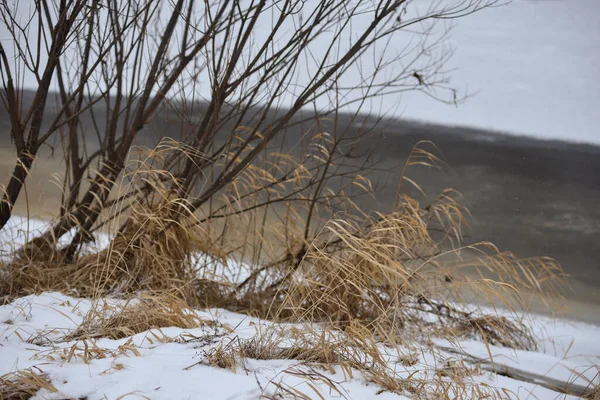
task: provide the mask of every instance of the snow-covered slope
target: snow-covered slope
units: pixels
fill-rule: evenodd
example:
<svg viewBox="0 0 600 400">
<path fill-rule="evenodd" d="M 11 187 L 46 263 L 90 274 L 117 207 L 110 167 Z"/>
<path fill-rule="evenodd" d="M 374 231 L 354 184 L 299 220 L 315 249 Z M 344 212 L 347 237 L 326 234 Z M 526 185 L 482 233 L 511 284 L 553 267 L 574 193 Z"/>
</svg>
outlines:
<svg viewBox="0 0 600 400">
<path fill-rule="evenodd" d="M 118 340 L 104 339 L 81 341 L 60 341 L 63 336 L 77 328 L 92 305 L 91 301 L 73 298 L 56 293 L 45 293 L 38 296 L 26 296 L 0 308 L 0 375 L 21 369 L 32 368 L 47 375 L 55 392 L 41 388 L 35 399 L 62 399 L 66 398 L 113 399 L 127 397 L 157 399 L 255 399 L 261 396 L 275 396 L 279 388 L 292 388 L 313 398 L 400 399 L 406 397 L 388 392 L 379 393 L 381 388 L 367 381 L 356 371 L 351 375 L 339 368 L 313 370 L 323 376 L 323 380 L 308 380 L 304 373 L 312 371 L 308 365 L 294 360 L 244 360 L 235 372 L 209 365 L 207 355 L 211 348 L 254 337 L 275 324 L 218 309 L 195 311 L 200 318 L 219 323 L 191 329 L 167 328 L 145 332 Z M 542 352 L 517 351 L 491 346 L 489 351 L 481 342 L 463 341 L 449 349 L 460 348 L 470 356 L 487 361 L 491 353 L 495 365 L 506 365 L 534 375 L 539 375 L 583 385 L 594 378 L 600 361 L 599 327 L 584 324 L 549 320 L 541 317 L 536 319 L 537 331 L 544 336 Z M 448 343 L 440 341 L 435 349 L 419 352 L 414 366 L 399 362 L 399 354 L 406 354 L 407 349 L 380 346 L 380 351 L 399 377 L 413 376 L 426 378 L 431 372 L 431 365 L 446 365 L 458 357 L 450 350 L 445 350 Z M 492 387 L 503 388 L 507 397 L 549 399 L 560 397 L 558 393 L 533 383 L 513 379 L 483 370 L 473 378 Z M 101 355 L 94 359 L 83 359 L 85 344 L 91 348 L 96 345 Z M 582 374 L 587 378 L 575 377 L 574 371 Z M 292 328 L 279 325 L 283 332 Z M 330 389 L 334 382 L 337 390 Z"/>
<path fill-rule="evenodd" d="M 358 371 L 349 371 L 339 367 L 321 369 L 297 360 L 278 359 L 258 360 L 250 358 L 238 361 L 236 372 L 210 365 L 209 353 L 220 346 L 224 348 L 252 338 L 265 337 L 265 332 L 278 332 L 281 336 L 294 329 L 303 330 L 303 326 L 277 324 L 220 309 L 190 311 L 207 323 L 188 329 L 169 327 L 151 330 L 116 340 L 106 338 L 73 340 L 65 337 L 81 325 L 94 303 L 88 299 L 80 299 L 57 293 L 44 293 L 20 298 L 0 307 L 0 375 L 28 369 L 48 376 L 53 391 L 41 388 L 35 399 L 85 398 L 90 400 L 130 397 L 157 399 L 238 399 L 273 398 L 287 390 L 295 390 L 312 398 L 397 399 L 406 397 L 389 392 L 381 392 L 381 387 L 370 382 Z M 446 367 L 462 360 L 473 366 L 471 380 L 499 390 L 509 398 L 536 398 L 540 399 L 571 398 L 537 384 L 541 376 L 546 381 L 567 382 L 584 389 L 591 382 L 599 385 L 600 347 L 600 327 L 578 322 L 532 316 L 525 319 L 539 341 L 540 350 L 536 352 L 490 346 L 473 339 L 463 339 L 451 343 L 446 340 L 434 339 L 431 346 L 420 346 L 410 342 L 394 347 L 378 345 L 378 351 L 396 377 L 429 380 Z M 25 231 L 36 232 L 45 224 L 38 220 L 15 219 L 2 233 L 4 250 L 9 250 L 25 241 Z M 527 378 L 515 379 L 489 371 L 508 369 Z M 99 299 L 97 305 L 119 305 L 123 301 L 114 299 Z M 104 235 L 97 245 L 105 246 L 108 239 Z M 406 355 L 411 355 L 415 362 L 405 362 Z"/>
</svg>

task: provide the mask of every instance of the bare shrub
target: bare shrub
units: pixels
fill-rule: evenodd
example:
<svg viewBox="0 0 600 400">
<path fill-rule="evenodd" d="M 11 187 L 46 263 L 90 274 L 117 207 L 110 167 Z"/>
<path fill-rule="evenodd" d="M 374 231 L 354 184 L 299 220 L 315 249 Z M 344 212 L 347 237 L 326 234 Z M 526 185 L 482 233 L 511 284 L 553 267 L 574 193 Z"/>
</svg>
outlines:
<svg viewBox="0 0 600 400">
<path fill-rule="evenodd" d="M 169 159 L 165 169 L 176 180 L 171 187 L 193 212 L 234 186 L 234 181 L 272 146 L 279 146 L 290 128 L 312 119 L 318 127 L 305 135 L 310 138 L 324 135 L 324 119 L 336 120 L 337 113 L 350 105 L 358 110 L 369 104 L 369 99 L 414 89 L 453 103 L 464 97 L 446 85 L 448 77 L 443 67 L 451 52 L 444 44 L 445 33 L 435 33 L 434 21 L 459 18 L 492 4 L 497 0 L 459 0 L 448 3 L 437 3 L 423 10 L 411 7 L 406 0 L 382 1 L 328 0 L 312 4 L 295 0 L 285 0 L 276 4 L 235 1 L 217 2 L 146 0 L 141 2 L 117 1 L 107 5 L 98 1 L 72 0 L 43 0 L 26 9 L 4 2 L 0 7 L 2 21 L 15 46 L 11 49 L 0 48 L 1 100 L 9 117 L 16 161 L 0 202 L 0 228 L 7 223 L 41 149 L 46 145 L 60 149 L 66 170 L 58 179 L 63 193 L 56 223 L 28 246 L 30 252 L 42 247 L 48 260 L 59 239 L 72 230 L 76 231 L 60 254 L 69 263 L 101 223 L 98 219 L 108 207 L 123 175 L 132 146 L 147 133 L 145 129 L 152 121 L 165 122 L 174 136 L 195 151 Z M 408 43 L 398 55 L 384 52 L 395 38 Z M 361 57 L 373 51 L 376 55 L 367 71 Z M 24 88 L 24 79 L 34 82 L 31 96 Z M 298 73 L 306 74 L 303 85 L 295 85 Z M 154 187 L 143 185 L 138 189 L 151 195 Z M 58 90 L 53 106 L 51 90 Z M 313 184 L 322 189 L 320 178 Z M 30 35 L 48 40 L 31 40 Z M 330 161 L 338 155 L 329 153 Z"/>
</svg>

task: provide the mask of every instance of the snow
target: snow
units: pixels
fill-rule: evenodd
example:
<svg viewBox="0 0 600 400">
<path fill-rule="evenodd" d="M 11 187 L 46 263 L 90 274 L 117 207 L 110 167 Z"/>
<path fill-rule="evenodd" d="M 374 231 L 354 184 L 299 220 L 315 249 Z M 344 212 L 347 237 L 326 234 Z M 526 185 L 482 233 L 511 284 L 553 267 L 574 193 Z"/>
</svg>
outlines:
<svg viewBox="0 0 600 400">
<path fill-rule="evenodd" d="M 216 326 L 208 325 L 192 329 L 170 328 L 156 329 L 118 340 L 104 338 L 84 341 L 65 341 L 65 336 L 78 327 L 95 304 L 92 300 L 75 298 L 58 293 L 45 293 L 20 298 L 0 308 L 0 375 L 29 368 L 45 372 L 58 392 L 52 393 L 42 388 L 34 399 L 88 398 L 93 399 L 132 397 L 159 399 L 252 399 L 275 394 L 278 386 L 295 389 L 312 397 L 362 399 L 366 398 L 393 399 L 406 398 L 389 392 L 379 393 L 380 387 L 366 381 L 359 371 L 354 371 L 351 378 L 340 367 L 334 368 L 335 373 L 319 370 L 317 374 L 333 381 L 340 392 L 333 390 L 323 381 L 309 381 L 301 375 L 313 368 L 295 360 L 260 360 L 248 359 L 234 372 L 208 365 L 207 353 L 212 348 L 259 336 L 271 331 L 284 332 L 303 326 L 277 324 L 220 309 L 193 310 L 202 320 L 215 321 Z M 379 346 L 379 350 L 397 376 L 406 378 L 412 374 L 423 379 L 431 378 L 432 366 L 439 366 L 458 357 L 450 349 L 459 349 L 473 357 L 485 360 L 492 354 L 493 362 L 566 382 L 573 382 L 584 386 L 598 379 L 596 366 L 600 365 L 600 327 L 578 322 L 536 316 L 526 319 L 540 342 L 540 352 L 530 352 L 490 346 L 474 340 L 462 340 L 457 343 L 434 339 L 435 348 L 421 348 L 418 363 L 408 367 L 399 362 L 400 355 L 414 353 L 414 348 L 400 346 L 393 348 Z M 533 395 L 540 399 L 556 398 L 558 394 L 541 386 L 490 373 L 474 377 L 476 382 L 484 382 L 492 387 L 505 388 L 517 398 Z M 15 217 L 2 232 L 0 246 L 4 254 L 24 243 L 27 237 L 41 232 L 47 225 L 45 221 Z M 85 345 L 112 351 L 111 355 L 86 362 L 79 356 L 66 360 L 74 345 L 82 349 Z M 215 270 L 230 274 L 233 281 L 244 278 L 234 274 L 245 269 L 215 265 Z M 109 242 L 109 236 L 103 233 L 90 247 L 102 248 Z M 123 300 L 109 298 L 96 300 L 118 306 Z"/>
<path fill-rule="evenodd" d="M 0 234 L 0 260 L 6 258 L 15 249 L 17 249 L 25 244 L 31 239 L 44 233 L 51 225 L 51 221 L 33 216 L 29 217 L 22 217 L 18 215 L 13 215 L 2 230 Z M 85 245 L 83 251 L 90 251 L 105 248 L 110 243 L 110 236 L 103 232 L 98 232 L 95 236 L 94 241 Z M 69 243 L 75 233 L 75 228 L 59 239 L 59 247 Z"/>
<path fill-rule="evenodd" d="M 288 385 L 317 398 L 304 377 L 293 374 L 294 370 L 306 370 L 307 366 L 293 360 L 248 360 L 235 372 L 207 365 L 204 361 L 209 348 L 235 340 L 250 338 L 278 324 L 219 309 L 195 311 L 202 319 L 218 321 L 217 327 L 207 326 L 192 329 L 164 328 L 117 340 L 100 339 L 95 342 L 98 347 L 115 350 L 127 344 L 138 351 L 89 361 L 86 365 L 80 357 L 68 362 L 57 356 L 62 348 L 67 352 L 76 342 L 64 342 L 61 338 L 79 325 L 92 305 L 91 300 L 73 298 L 56 292 L 24 297 L 0 308 L 0 375 L 20 369 L 35 367 L 47 374 L 59 392 L 51 393 L 42 388 L 34 399 L 51 399 L 88 397 L 88 399 L 115 398 L 126 395 L 156 399 L 193 399 L 200 398 L 223 399 L 250 399 L 274 393 L 276 383 Z M 539 352 L 529 352 L 489 346 L 495 362 L 566 381 L 588 384 L 574 375 L 571 370 L 582 372 L 591 380 L 597 379 L 591 365 L 600 365 L 600 344 L 597 340 L 600 328 L 583 323 L 552 320 L 537 316 L 538 332 L 544 330 L 543 349 Z M 505 388 L 520 398 L 532 395 L 540 399 L 556 398 L 559 394 L 534 384 L 488 373 L 475 378 L 494 387 Z M 338 367 L 334 372 L 319 372 L 338 384 L 345 397 L 354 399 L 373 398 L 380 389 L 373 384 L 367 384 L 358 372 L 348 377 Z M 423 350 L 415 367 L 396 367 L 398 376 L 405 376 L 416 371 L 423 374 L 424 366 L 455 358 L 450 352 Z M 457 346 L 473 356 L 489 359 L 488 350 L 483 343 L 463 339 Z M 322 382 L 312 382 L 324 398 L 338 398 L 343 397 Z M 398 349 L 380 348 L 392 366 L 397 362 Z M 400 395 L 384 392 L 376 397 L 383 399 L 404 398 Z M 550 341 L 558 342 L 561 346 L 549 346 Z M 438 340 L 441 350 L 448 344 Z M 565 345 L 571 350 L 567 353 L 560 347 Z M 42 336 L 50 340 L 34 340 Z"/>
<path fill-rule="evenodd" d="M 600 25 L 598 21 L 600 2 L 595 0 L 514 0 L 503 6 L 486 9 L 458 20 L 450 35 L 450 42 L 456 51 L 449 65 L 456 68 L 451 74 L 453 87 L 466 89 L 475 95 L 463 104 L 455 107 L 439 103 L 419 94 L 410 94 L 403 97 L 404 117 L 446 124 L 471 126 L 543 138 L 600 144 L 600 81 L 597 67 L 600 63 Z"/>
<path fill-rule="evenodd" d="M 105 338 L 72 340 L 65 337 L 80 326 L 92 308 L 105 303 L 118 307 L 126 302 L 115 298 L 90 300 L 71 297 L 60 293 L 48 292 L 19 298 L 0 307 L 0 376 L 29 368 L 47 375 L 57 392 L 41 389 L 33 399 L 86 398 L 90 400 L 123 398 L 178 399 L 251 399 L 273 396 L 285 389 L 298 391 L 312 398 L 389 399 L 404 399 L 408 397 L 389 392 L 380 392 L 381 388 L 367 380 L 359 370 L 348 371 L 338 366 L 327 370 L 295 360 L 239 360 L 235 372 L 209 365 L 208 358 L 211 349 L 270 334 L 280 335 L 282 345 L 292 342 L 289 332 L 305 328 L 299 324 L 280 324 L 221 309 L 190 310 L 203 321 L 213 321 L 191 329 L 169 327 L 151 330 L 117 340 Z M 539 351 L 515 350 L 483 343 L 472 339 L 454 340 L 432 339 L 433 345 L 416 347 L 416 343 L 404 343 L 394 347 L 378 345 L 378 351 L 398 378 L 433 380 L 437 369 L 457 360 L 475 360 L 482 365 L 495 365 L 500 369 L 507 367 L 535 376 L 545 377 L 585 387 L 591 382 L 600 385 L 600 327 L 581 322 L 563 320 L 533 315 L 522 319 L 530 326 L 539 343 Z M 471 376 L 474 382 L 501 389 L 508 398 L 574 399 L 536 384 L 503 376 L 484 370 Z M 46 225 L 43 221 L 14 218 L 9 228 L 2 231 L 2 249 L 8 251 L 24 241 L 27 224 L 33 231 L 40 231 Z M 96 347 L 107 355 L 86 361 L 81 354 L 84 346 Z M 412 366 L 402 362 L 402 356 L 416 353 L 418 361 Z M 101 236 L 96 245 L 102 248 L 108 241 L 108 236 Z M 307 380 L 306 373 L 315 373 L 319 380 Z M 317 324 L 310 329 L 321 330 Z M 516 316 L 506 313 L 509 318 Z"/>
<path fill-rule="evenodd" d="M 44 346 L 27 343 L 26 339 L 38 337 L 39 332 L 44 332 L 48 337 L 56 339 L 58 331 L 63 333 L 73 329 L 81 322 L 83 315 L 91 306 L 91 301 L 75 299 L 56 293 L 45 293 L 39 296 L 30 296 L 19 299 L 12 304 L 0 307 L 0 341 L 0 375 L 16 370 L 36 366 L 50 376 L 53 384 L 60 392 L 50 393 L 42 389 L 35 398 L 41 399 L 86 397 L 90 399 L 115 398 L 131 393 L 155 399 L 172 399 L 207 398 L 216 399 L 257 398 L 270 382 L 280 380 L 301 390 L 305 382 L 293 375 L 282 376 L 283 372 L 294 366 L 297 362 L 282 360 L 265 361 L 249 360 L 245 367 L 250 372 L 233 373 L 227 370 L 200 364 L 202 357 L 202 347 L 195 341 L 183 343 L 156 342 L 147 332 L 133 336 L 133 342 L 141 356 L 122 356 L 95 360 L 86 365 L 80 360 L 68 363 L 55 362 L 43 357 L 44 352 L 57 346 L 68 349 L 74 344 L 69 342 Z M 221 330 L 219 341 L 228 342 L 234 338 L 248 338 L 256 334 L 259 324 L 264 326 L 270 323 L 222 310 L 210 310 L 197 313 L 204 318 L 217 318 L 237 328 L 226 336 Z M 202 338 L 215 333 L 202 328 L 184 330 L 177 328 L 163 328 L 157 335 L 170 338 L 183 337 L 195 337 Z M 344 388 L 355 398 L 371 398 L 379 388 L 355 382 Z M 117 340 L 101 339 L 96 344 L 101 347 L 115 349 L 127 342 L 129 338 Z"/>
</svg>

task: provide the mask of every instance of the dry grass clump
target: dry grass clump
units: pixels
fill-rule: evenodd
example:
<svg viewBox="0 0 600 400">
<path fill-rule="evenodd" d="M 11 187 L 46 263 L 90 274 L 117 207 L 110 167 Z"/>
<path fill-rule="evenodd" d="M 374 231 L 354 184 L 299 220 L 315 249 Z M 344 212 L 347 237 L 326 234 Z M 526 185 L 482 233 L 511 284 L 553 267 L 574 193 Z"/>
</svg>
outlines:
<svg viewBox="0 0 600 400">
<path fill-rule="evenodd" d="M 575 377 L 579 378 L 588 384 L 583 389 L 582 398 L 589 400 L 600 400 L 600 365 L 589 367 L 587 372 L 591 371 L 596 373 L 591 379 L 587 377 L 585 373 L 581 371 L 572 371 Z"/>
<path fill-rule="evenodd" d="M 35 370 L 31 368 L 13 372 L 0 376 L 0 399 L 5 400 L 22 400 L 31 398 L 41 389 L 45 389 L 52 393 L 55 393 L 59 391 L 50 382 L 44 373 L 38 369 Z"/>
<path fill-rule="evenodd" d="M 194 287 L 200 277 L 195 269 L 193 256 L 200 253 L 223 261 L 224 256 L 212 242 L 209 234 L 196 221 L 188 201 L 178 194 L 178 180 L 164 169 L 165 159 L 171 151 L 183 151 L 168 142 L 162 144 L 144 156 L 139 156 L 140 160 L 132 161 L 132 171 L 124 176 L 117 201 L 109 208 L 106 223 L 124 222 L 115 234 L 107 248 L 95 254 L 85 255 L 77 259 L 77 273 L 75 277 L 80 287 L 93 288 L 94 295 L 113 294 L 123 295 L 144 291 L 166 292 L 179 291 L 179 296 L 193 305 L 196 294 Z"/>
<path fill-rule="evenodd" d="M 358 360 L 362 355 L 360 348 L 356 348 L 345 340 L 342 332 L 325 329 L 312 329 L 307 326 L 302 329 L 293 327 L 286 331 L 278 330 L 272 328 L 262 331 L 258 331 L 256 335 L 249 339 L 240 339 L 236 337 L 227 343 L 223 343 L 209 350 L 206 355 L 209 364 L 235 371 L 237 367 L 247 358 L 261 360 L 296 360 L 306 363 L 319 364 L 324 366 L 337 365 L 347 366 L 352 365 L 360 366 L 364 360 Z"/>
<path fill-rule="evenodd" d="M 534 350 L 536 342 L 524 324 L 505 317 L 485 314 L 476 303 L 500 304 L 512 311 L 524 305 L 523 292 L 555 295 L 563 273 L 557 263 L 547 258 L 520 260 L 488 243 L 462 246 L 468 212 L 457 193 L 447 189 L 427 205 L 400 190 L 392 212 L 375 214 L 361 211 L 343 185 L 336 189 L 328 187 L 328 171 L 337 171 L 330 156 L 336 152 L 327 148 L 332 142 L 328 139 L 315 146 L 316 150 L 299 161 L 290 155 L 278 155 L 243 170 L 222 193 L 222 201 L 197 210 L 177 179 L 156 165 L 162 162 L 144 161 L 132 173 L 105 220 L 107 224 L 127 213 L 125 220 L 107 248 L 62 264 L 52 256 L 46 260 L 19 257 L 4 267 L 3 292 L 13 294 L 44 290 L 72 291 L 83 296 L 99 297 L 109 294 L 134 298 L 121 307 L 99 302 L 68 340 L 106 337 L 118 339 L 156 328 L 173 326 L 191 328 L 206 324 L 189 307 L 198 305 L 223 307 L 278 321 L 313 324 L 317 322 L 324 328 L 293 331 L 288 335 L 261 334 L 251 340 L 234 340 L 211 349 L 206 355 L 207 363 L 235 371 L 244 358 L 295 360 L 328 368 L 337 364 L 350 373 L 354 369 L 386 391 L 438 397 L 501 397 L 498 392 L 469 381 L 476 372 L 459 363 L 433 374 L 431 380 L 400 379 L 383 357 L 378 344 L 416 343 L 429 346 L 431 336 L 449 338 L 478 337 L 487 344 Z M 434 165 L 439 159 L 417 145 L 406 165 Z M 227 276 L 230 265 L 246 265 L 245 278 L 234 285 Z M 349 183 L 368 190 L 371 186 L 362 175 Z M 471 304 L 466 312 L 456 305 L 468 297 Z M 417 185 L 403 175 L 400 182 Z M 228 265 L 226 257 L 237 257 L 237 261 Z M 166 157 L 157 151 L 150 158 Z M 139 296 L 140 291 L 156 294 Z"/>
<path fill-rule="evenodd" d="M 300 362 L 282 372 L 286 373 L 290 368 L 295 371 L 294 375 L 319 382 L 326 383 L 325 387 L 330 387 L 334 382 L 320 371 L 337 374 L 333 366 L 337 366 L 342 370 L 344 380 L 350 380 L 359 374 L 364 380 L 380 387 L 379 393 L 390 392 L 426 399 L 435 398 L 503 398 L 502 391 L 477 384 L 473 378 L 482 374 L 479 369 L 458 360 L 446 360 L 442 366 L 415 365 L 419 359 L 418 355 L 410 364 L 413 368 L 409 370 L 399 369 L 391 359 L 404 359 L 400 353 L 387 355 L 370 330 L 357 321 L 350 322 L 344 332 L 328 327 L 313 329 L 307 326 L 279 332 L 271 330 L 257 332 L 256 336 L 251 339 L 242 340 L 238 338 L 214 347 L 205 353 L 206 362 L 210 365 L 235 371 L 240 367 L 247 370 L 243 360 L 247 358 L 263 360 L 294 360 Z M 289 387 L 282 381 L 276 387 L 280 389 Z M 304 398 L 301 393 L 296 393 L 300 398 Z M 308 385 L 315 391 L 314 386 Z"/>
<path fill-rule="evenodd" d="M 124 230 L 115 234 L 108 248 L 94 254 L 84 255 L 72 263 L 64 263 L 53 260 L 45 261 L 20 257 L 1 267 L 5 275 L 0 288 L 3 293 L 14 295 L 36 293 L 48 290 L 55 290 L 86 297 L 114 294 L 120 295 L 135 293 L 139 291 L 181 291 L 180 296 L 191 300 L 194 296 L 192 288 L 197 276 L 193 268 L 192 255 L 201 250 L 206 238 L 198 227 L 185 227 L 166 217 L 166 210 L 174 204 L 167 201 L 164 205 L 157 205 L 157 210 L 152 211 L 148 208 L 137 207 L 128 220 Z"/>
<path fill-rule="evenodd" d="M 403 198 L 398 210 L 391 214 L 379 214 L 377 218 L 358 223 L 332 219 L 325 227 L 322 234 L 313 241 L 297 266 L 290 265 L 286 279 L 280 282 L 278 290 L 283 295 L 270 303 L 268 316 L 296 321 L 300 320 L 329 322 L 341 327 L 355 319 L 362 321 L 381 339 L 393 341 L 412 327 L 453 327 L 442 333 L 481 336 L 487 343 L 529 349 L 536 345 L 524 326 L 501 317 L 488 316 L 474 309 L 469 313 L 456 311 L 450 304 L 460 300 L 465 287 L 478 288 L 473 292 L 481 300 L 498 299 L 509 307 L 520 304 L 519 292 L 525 288 L 540 287 L 538 276 L 560 279 L 559 275 L 544 262 L 529 264 L 526 269 L 509 264 L 514 260 L 505 257 L 506 263 L 500 263 L 498 256 L 485 247 L 476 248 L 480 254 L 479 265 L 470 259 L 465 264 L 456 259 L 452 264 L 443 262 L 442 257 L 451 255 L 459 259 L 461 249 L 442 250 L 446 239 L 451 236 L 459 242 L 464 218 L 464 211 L 449 194 L 445 194 L 427 207 L 420 207 L 417 201 L 407 196 Z M 466 264 L 481 269 L 491 269 L 503 278 L 497 281 L 484 277 L 474 279 L 461 273 Z M 443 227 L 442 241 L 435 239 Z"/>
<path fill-rule="evenodd" d="M 121 356 L 141 356 L 140 352 L 133 343 L 133 339 L 130 339 L 125 343 L 119 346 L 115 349 L 110 349 L 98 346 L 95 340 L 87 339 L 83 339 L 68 347 L 58 347 L 48 350 L 40 352 L 35 354 L 34 359 L 40 359 L 52 361 L 58 361 L 60 366 L 65 363 L 75 362 L 79 360 L 86 364 L 93 360 L 108 358 L 115 358 Z"/>
<path fill-rule="evenodd" d="M 210 236 L 197 221 L 189 207 L 189 202 L 177 194 L 177 179 L 161 167 L 170 153 L 181 150 L 168 140 L 155 149 L 139 155 L 131 163 L 131 171 L 123 176 L 119 194 L 104 207 L 107 216 L 100 225 L 121 223 L 120 228 L 114 232 L 107 248 L 90 253 L 84 253 L 68 258 L 69 247 L 59 248 L 52 238 L 44 237 L 37 238 L 15 253 L 11 261 L 0 264 L 0 291 L 10 297 L 51 290 L 59 291 L 84 297 L 96 297 L 106 295 L 130 295 L 142 291 L 167 292 L 179 291 L 179 297 L 195 305 L 199 287 L 211 287 L 214 296 L 222 295 L 223 288 L 216 283 L 201 279 L 194 264 L 193 256 L 199 254 L 224 262 L 224 255 L 212 242 Z"/>
<path fill-rule="evenodd" d="M 600 400 L 600 386 L 596 387 L 595 387 L 589 395 L 584 398 L 591 400 Z"/>
<path fill-rule="evenodd" d="M 172 204 L 160 205 L 157 211 L 136 209 L 132 216 L 128 219 L 125 229 L 115 235 L 108 248 L 98 253 L 85 256 L 78 260 L 76 277 L 82 282 L 81 286 L 93 288 L 98 294 L 117 293 L 134 293 L 141 290 L 162 291 L 169 291 L 177 288 L 182 291 L 182 296 L 190 296 L 191 284 L 196 277 L 192 268 L 191 256 L 199 250 L 204 238 L 198 228 L 186 228 L 161 213 L 167 213 Z M 82 281 L 88 279 L 88 285 Z"/>
<path fill-rule="evenodd" d="M 433 336 L 453 338 L 476 338 L 484 340 L 488 345 L 498 345 L 516 349 L 533 350 L 538 347 L 535 339 L 525 324 L 519 319 L 473 311 L 465 311 L 451 304 L 435 302 L 420 298 L 412 310 L 422 314 L 416 317 L 415 325 L 423 332 Z M 424 323 L 425 313 L 429 322 Z"/>
<path fill-rule="evenodd" d="M 293 328 L 285 332 L 270 330 L 259 332 L 252 338 L 243 340 L 236 337 L 227 343 L 222 343 L 206 352 L 206 361 L 211 365 L 235 371 L 241 366 L 244 368 L 243 360 L 247 358 L 262 360 L 290 360 L 299 361 L 301 365 L 311 365 L 325 370 L 334 373 L 333 366 L 340 366 L 346 378 L 351 378 L 354 371 L 360 371 L 367 380 L 381 385 L 388 391 L 402 393 L 414 383 L 398 378 L 393 370 L 384 359 L 379 348 L 370 331 L 357 322 L 353 322 L 347 328 L 345 332 L 325 327 L 321 328 L 311 328 L 307 326 L 301 329 Z"/>
<path fill-rule="evenodd" d="M 76 265 L 68 265 L 52 262 L 45 262 L 30 260 L 18 259 L 10 262 L 0 262 L 0 292 L 2 295 L 2 303 L 7 304 L 17 297 L 35 293 L 40 293 L 46 291 L 58 291 L 70 294 L 78 295 L 78 288 L 72 284 L 68 277 L 73 276 L 76 272 Z"/>
<path fill-rule="evenodd" d="M 303 365 L 294 365 L 284 370 L 279 374 L 268 382 L 262 393 L 260 398 L 272 400 L 286 398 L 304 400 L 311 400 L 315 398 L 325 398 L 320 386 L 330 394 L 342 399 L 350 399 L 349 395 L 340 384 L 341 382 L 335 381 L 318 370 L 309 365 Z M 292 385 L 285 382 L 286 376 L 291 376 L 303 379 L 306 384 L 306 388 L 302 391 L 297 384 Z M 272 385 L 276 389 L 271 393 L 267 393 Z"/>
<path fill-rule="evenodd" d="M 407 198 L 406 207 L 398 212 L 387 215 L 380 214 L 376 220 L 368 221 L 365 229 L 358 224 L 342 220 L 332 220 L 323 231 L 326 237 L 319 242 L 314 241 L 304 257 L 293 277 L 290 277 L 285 309 L 300 312 L 310 319 L 319 320 L 326 318 L 341 321 L 354 318 L 375 320 L 385 310 L 389 309 L 398 300 L 390 295 L 390 291 L 406 292 L 412 287 L 423 282 L 422 268 L 426 266 L 426 261 L 419 262 L 420 258 L 418 252 L 429 252 L 437 246 L 430 237 L 423 219 L 427 217 L 414 200 Z"/>
<path fill-rule="evenodd" d="M 190 308 L 185 301 L 173 295 L 160 294 L 158 295 L 142 295 L 119 305 L 115 305 L 108 302 L 100 302 L 88 312 L 83 322 L 76 331 L 66 337 L 65 340 L 77 340 L 85 338 L 99 338 L 104 337 L 114 339 L 124 338 L 153 329 L 168 327 L 193 328 L 212 323 L 201 318 Z"/>
<path fill-rule="evenodd" d="M 467 317 L 463 320 L 458 320 L 456 324 L 458 327 L 457 337 L 481 337 L 491 345 L 498 345 L 516 349 L 533 350 L 537 348 L 536 340 L 531 334 L 523 323 L 512 321 L 506 317 L 493 315 L 484 315 L 472 318 Z"/>
</svg>

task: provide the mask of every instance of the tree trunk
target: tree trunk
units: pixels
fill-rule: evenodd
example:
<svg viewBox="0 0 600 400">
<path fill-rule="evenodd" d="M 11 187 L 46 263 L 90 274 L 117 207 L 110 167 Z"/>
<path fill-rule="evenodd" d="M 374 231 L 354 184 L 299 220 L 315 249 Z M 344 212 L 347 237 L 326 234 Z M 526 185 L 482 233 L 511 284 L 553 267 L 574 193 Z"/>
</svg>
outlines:
<svg viewBox="0 0 600 400">
<path fill-rule="evenodd" d="M 16 201 L 24 185 L 26 178 L 33 163 L 34 156 L 26 151 L 21 153 L 18 157 L 15 167 L 0 204 L 0 230 L 4 227 L 10 218 Z"/>
</svg>

